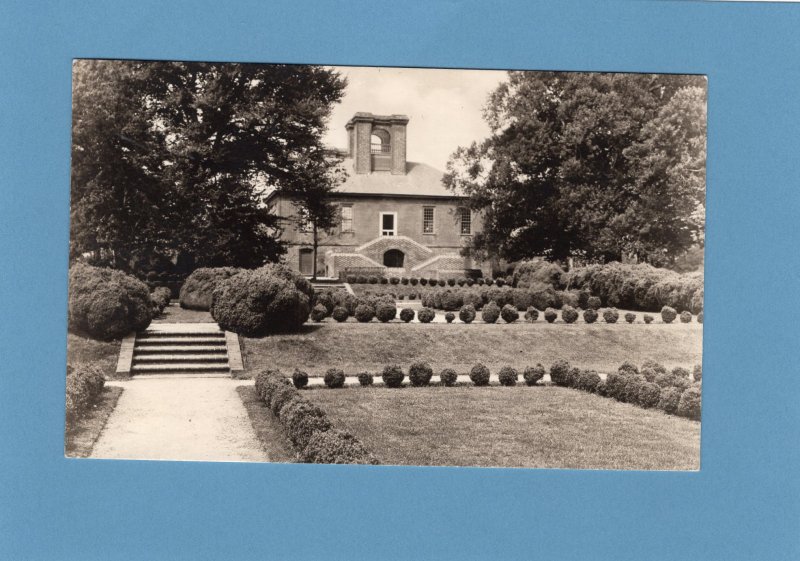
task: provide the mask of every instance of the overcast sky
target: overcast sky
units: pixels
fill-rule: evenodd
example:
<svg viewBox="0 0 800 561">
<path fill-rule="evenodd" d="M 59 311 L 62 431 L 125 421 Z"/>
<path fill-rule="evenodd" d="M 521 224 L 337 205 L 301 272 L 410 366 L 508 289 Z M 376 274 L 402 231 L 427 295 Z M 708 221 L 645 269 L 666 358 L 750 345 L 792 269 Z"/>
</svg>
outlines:
<svg viewBox="0 0 800 561">
<path fill-rule="evenodd" d="M 325 140 L 326 145 L 344 149 L 348 146 L 345 125 L 356 112 L 369 112 L 377 114 L 404 114 L 410 118 L 407 133 L 407 160 L 428 163 L 443 171 L 449 156 L 457 147 L 488 137 L 489 129 L 482 117 L 482 110 L 488 95 L 506 76 L 506 72 L 481 70 L 448 70 L 401 68 L 333 67 L 348 78 L 348 85 L 342 102 L 335 106 Z"/>
</svg>

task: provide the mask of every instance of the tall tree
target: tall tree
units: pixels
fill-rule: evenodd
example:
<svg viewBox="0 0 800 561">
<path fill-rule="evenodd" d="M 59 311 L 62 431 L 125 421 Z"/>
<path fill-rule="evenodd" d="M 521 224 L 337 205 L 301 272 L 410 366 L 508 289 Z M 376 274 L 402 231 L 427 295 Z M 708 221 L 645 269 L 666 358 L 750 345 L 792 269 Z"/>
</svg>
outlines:
<svg viewBox="0 0 800 561">
<path fill-rule="evenodd" d="M 631 230 L 620 229 L 617 219 L 640 196 L 637 190 L 646 186 L 632 180 L 632 164 L 625 151 L 641 140 L 642 130 L 681 88 L 693 85 L 705 86 L 702 78 L 683 76 L 584 73 L 510 72 L 508 79 L 490 95 L 484 114 L 491 130 L 491 136 L 479 143 L 459 148 L 448 162 L 445 184 L 453 190 L 466 194 L 472 208 L 484 216 L 484 232 L 473 237 L 471 251 L 481 256 L 498 255 L 512 260 L 541 254 L 556 260 L 578 255 L 593 259 L 618 259 L 636 245 L 639 235 Z M 678 213 L 678 209 L 661 211 Z"/>
<path fill-rule="evenodd" d="M 268 189 L 283 189 L 308 172 L 302 166 L 317 163 L 322 156 L 321 137 L 333 104 L 340 100 L 346 83 L 336 72 L 318 67 L 273 65 L 120 61 L 78 61 L 74 67 L 73 106 L 73 143 L 71 248 L 73 255 L 89 252 L 110 257 L 118 268 L 135 268 L 177 253 L 192 266 L 213 265 L 256 266 L 275 259 L 285 251 L 274 231 L 278 221 L 263 202 Z"/>
</svg>

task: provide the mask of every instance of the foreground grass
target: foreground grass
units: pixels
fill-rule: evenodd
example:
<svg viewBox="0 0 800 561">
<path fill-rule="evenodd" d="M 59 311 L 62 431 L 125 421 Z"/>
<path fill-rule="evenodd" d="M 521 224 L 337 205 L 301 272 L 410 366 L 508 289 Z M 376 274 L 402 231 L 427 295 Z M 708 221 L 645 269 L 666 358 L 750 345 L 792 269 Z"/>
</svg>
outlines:
<svg viewBox="0 0 800 561">
<path fill-rule="evenodd" d="M 115 371 L 120 348 L 120 341 L 99 341 L 71 333 L 68 333 L 67 348 L 67 361 L 71 363 L 92 362 L 99 362 L 101 365 L 106 376 L 110 378 L 114 376 Z"/>
<path fill-rule="evenodd" d="M 254 430 L 263 448 L 266 452 L 270 462 L 295 462 L 295 456 L 291 444 L 277 419 L 261 400 L 259 399 L 253 386 L 249 385 L 243 385 L 236 388 L 237 393 L 242 401 Z"/>
<path fill-rule="evenodd" d="M 290 372 L 295 368 L 301 368 L 313 375 L 321 375 L 330 367 L 340 368 L 350 375 L 362 370 L 377 371 L 387 364 L 396 363 L 404 367 L 415 361 L 422 360 L 429 362 L 436 372 L 448 366 L 462 373 L 480 361 L 493 370 L 505 365 L 521 368 L 540 362 L 547 366 L 558 359 L 564 359 L 581 368 L 591 368 L 604 372 L 615 371 L 622 362 L 629 360 L 640 363 L 649 358 L 660 362 L 671 368 L 675 366 L 690 367 L 701 360 L 702 344 L 702 324 L 655 325 L 601 324 L 551 325 L 541 322 L 530 324 L 472 324 L 468 325 L 426 324 L 360 324 L 356 323 L 305 325 L 299 334 L 276 335 L 257 339 L 241 337 L 247 375 L 264 368 L 278 368 Z"/>
<path fill-rule="evenodd" d="M 110 415 L 116 406 L 123 389 L 119 387 L 106 386 L 98 397 L 97 401 L 90 407 L 82 417 L 71 425 L 67 425 L 65 433 L 65 456 L 70 457 L 81 458 L 90 456 L 93 447 L 100 435 Z"/>
<path fill-rule="evenodd" d="M 452 388 L 439 387 L 390 389 L 376 387 L 336 390 L 316 389 L 304 391 L 304 395 L 322 407 L 334 423 L 357 435 L 380 459 L 382 464 L 593 469 L 699 470 L 700 423 L 621 403 L 592 394 L 554 386 L 509 388 L 460 386 Z"/>
</svg>

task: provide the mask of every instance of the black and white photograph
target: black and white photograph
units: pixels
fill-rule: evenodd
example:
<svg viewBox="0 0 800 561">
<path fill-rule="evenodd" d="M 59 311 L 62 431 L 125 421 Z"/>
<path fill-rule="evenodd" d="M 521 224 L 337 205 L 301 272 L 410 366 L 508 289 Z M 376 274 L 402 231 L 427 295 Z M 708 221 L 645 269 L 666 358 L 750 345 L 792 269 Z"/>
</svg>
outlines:
<svg viewBox="0 0 800 561">
<path fill-rule="evenodd" d="M 142 460 L 678 471 L 700 471 L 708 79 L 704 75 L 297 65 L 256 63 L 75 59 L 72 68 L 72 112 L 65 455 L 74 458 Z"/>
</svg>

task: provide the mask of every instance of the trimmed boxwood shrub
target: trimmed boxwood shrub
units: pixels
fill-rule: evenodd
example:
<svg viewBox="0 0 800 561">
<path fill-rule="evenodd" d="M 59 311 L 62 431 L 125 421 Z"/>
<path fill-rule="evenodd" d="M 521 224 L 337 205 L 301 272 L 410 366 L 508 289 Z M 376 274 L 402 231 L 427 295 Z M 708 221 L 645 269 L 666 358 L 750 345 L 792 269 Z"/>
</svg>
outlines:
<svg viewBox="0 0 800 561">
<path fill-rule="evenodd" d="M 519 318 L 519 314 L 517 308 L 509 304 L 505 304 L 501 310 L 500 314 L 503 320 L 507 323 L 513 323 Z"/>
<path fill-rule="evenodd" d="M 398 285 L 401 281 L 401 279 L 397 277 L 394 277 L 390 278 L 390 283 L 393 285 Z M 404 278 L 403 280 L 407 280 L 406 281 L 408 280 Z M 406 283 L 408 282 L 404 283 L 402 284 L 408 284 Z"/>
<path fill-rule="evenodd" d="M 313 435 L 328 431 L 333 427 L 320 408 L 301 399 L 289 401 L 281 410 L 278 417 L 293 445 L 300 450 L 304 449 Z"/>
<path fill-rule="evenodd" d="M 291 384 L 279 384 L 271 394 L 269 404 L 270 409 L 274 415 L 278 415 L 283 407 L 295 398 L 299 397 L 296 389 Z"/>
<path fill-rule="evenodd" d="M 514 386 L 517 384 L 518 376 L 518 371 L 511 367 L 508 366 L 501 368 L 498 374 L 499 381 L 501 385 L 506 386 Z"/>
<path fill-rule="evenodd" d="M 692 319 L 692 315 L 691 312 L 687 311 L 682 311 L 680 314 L 680 321 L 683 323 L 690 323 Z"/>
<path fill-rule="evenodd" d="M 427 307 L 423 307 L 417 312 L 417 316 L 418 320 L 422 323 L 430 323 L 435 317 L 435 313 L 432 309 Z"/>
<path fill-rule="evenodd" d="M 445 315 L 445 319 L 448 324 L 452 323 L 456 316 L 455 315 L 453 312 L 447 312 Z"/>
<path fill-rule="evenodd" d="M 470 379 L 475 386 L 485 386 L 489 384 L 490 376 L 490 371 L 484 364 L 479 363 L 471 368 L 469 375 Z"/>
<path fill-rule="evenodd" d="M 321 305 L 325 308 L 326 312 L 326 317 L 331 314 L 336 304 L 335 300 L 334 295 L 330 290 L 325 292 L 317 293 L 314 299 L 315 306 L 317 305 Z M 313 315 L 313 308 L 312 313 Z"/>
<path fill-rule="evenodd" d="M 619 318 L 619 311 L 615 308 L 608 308 L 603 311 L 603 317 L 605 322 L 613 324 L 617 322 Z"/>
<path fill-rule="evenodd" d="M 310 283 L 302 276 L 282 264 L 270 264 L 254 270 L 245 270 L 219 283 L 213 294 L 211 309 L 211 315 L 223 330 L 231 331 L 248 336 L 260 336 L 274 332 L 285 332 L 298 330 L 309 317 L 310 303 L 314 297 L 314 290 Z"/>
<path fill-rule="evenodd" d="M 311 312 L 311 319 L 315 322 L 321 322 L 329 314 L 325 306 L 321 304 L 316 304 Z"/>
<path fill-rule="evenodd" d="M 697 315 L 697 322 L 702 324 L 703 322 L 703 310 L 701 310 Z"/>
<path fill-rule="evenodd" d="M 380 302 L 376 308 L 376 315 L 379 320 L 384 323 L 388 322 L 396 318 L 397 310 L 396 305 L 383 302 Z"/>
<path fill-rule="evenodd" d="M 575 322 L 578 318 L 578 314 L 577 310 L 573 307 L 569 305 L 563 305 L 561 315 L 565 323 L 571 324 Z"/>
<path fill-rule="evenodd" d="M 649 324 L 653 321 L 654 317 L 648 314 L 644 314 L 643 316 L 643 320 L 645 324 Z"/>
<path fill-rule="evenodd" d="M 639 370 L 636 365 L 629 361 L 624 361 L 620 366 L 617 371 L 624 374 L 635 374 L 633 375 L 639 374 Z"/>
<path fill-rule="evenodd" d="M 307 373 L 298 369 L 295 369 L 292 375 L 292 382 L 296 389 L 300 389 L 308 385 L 309 378 Z"/>
<path fill-rule="evenodd" d="M 649 383 L 640 375 L 626 375 L 626 381 L 621 401 L 628 403 L 637 404 L 638 397 L 640 388 L 641 388 L 642 384 Z"/>
<path fill-rule="evenodd" d="M 597 385 L 602 381 L 599 375 L 596 371 L 588 370 L 583 370 L 580 374 L 578 382 L 578 388 L 585 391 L 593 393 L 596 392 Z"/>
<path fill-rule="evenodd" d="M 101 367 L 94 363 L 80 363 L 72 364 L 68 363 L 66 381 L 66 416 L 68 421 L 76 420 L 85 412 L 103 391 L 105 380 Z"/>
<path fill-rule="evenodd" d="M 161 286 L 154 289 L 151 294 L 151 299 L 158 308 L 160 314 L 164 310 L 169 304 L 171 300 L 171 293 L 170 289 L 166 287 Z"/>
<path fill-rule="evenodd" d="M 636 318 L 636 314 L 629 312 L 624 315 L 624 317 L 627 323 L 631 324 L 635 322 Z"/>
<path fill-rule="evenodd" d="M 348 432 L 336 429 L 332 429 L 325 431 L 316 431 L 311 437 L 302 454 L 303 461 L 309 463 L 338 464 L 377 464 L 378 462 L 355 436 Z"/>
<path fill-rule="evenodd" d="M 460 309 L 459 314 L 459 318 L 463 323 L 468 324 L 474 320 L 476 316 L 476 311 L 474 306 L 470 304 L 466 304 Z"/>
<path fill-rule="evenodd" d="M 419 387 L 429 385 L 431 379 L 433 375 L 433 371 L 429 364 L 422 362 L 414 362 L 409 369 L 409 380 L 412 386 Z"/>
<path fill-rule="evenodd" d="M 585 322 L 589 324 L 595 323 L 598 318 L 598 313 L 595 309 L 591 308 L 587 308 L 583 313 L 583 317 Z"/>
<path fill-rule="evenodd" d="M 661 311 L 661 315 L 663 322 L 668 324 L 673 322 L 677 316 L 677 311 L 673 308 L 668 306 L 664 306 Z"/>
<path fill-rule="evenodd" d="M 334 308 L 332 314 L 333 319 L 339 322 L 344 322 L 348 319 L 349 315 L 348 310 L 342 306 L 338 306 Z"/>
<path fill-rule="evenodd" d="M 357 374 L 358 381 L 361 386 L 371 386 L 374 382 L 374 377 L 371 373 L 365 372 L 361 372 Z"/>
<path fill-rule="evenodd" d="M 554 323 L 558 316 L 557 311 L 552 308 L 547 308 L 544 313 L 544 316 L 545 320 L 549 323 Z"/>
<path fill-rule="evenodd" d="M 694 381 L 698 382 L 702 380 L 702 364 L 698 364 L 694 366 L 693 371 L 693 377 Z"/>
<path fill-rule="evenodd" d="M 686 389 L 682 394 L 675 413 L 680 416 L 695 420 L 700 420 L 701 416 L 701 392 L 700 388 L 694 386 Z"/>
<path fill-rule="evenodd" d="M 578 388 L 579 386 L 580 378 L 581 374 L 581 370 L 576 367 L 572 367 L 568 372 L 566 376 L 565 383 L 565 387 Z"/>
<path fill-rule="evenodd" d="M 571 368 L 569 362 L 562 360 L 558 360 L 552 364 L 550 368 L 550 376 L 553 383 L 560 386 L 564 386 L 567 382 L 567 378 Z"/>
<path fill-rule="evenodd" d="M 379 280 L 379 278 L 378 277 L 373 275 L 368 278 L 368 283 L 371 284 L 378 284 Z"/>
<path fill-rule="evenodd" d="M 415 317 L 415 313 L 413 309 L 407 308 L 403 308 L 400 312 L 400 318 L 403 322 L 408 323 L 412 321 Z"/>
<path fill-rule="evenodd" d="M 485 323 L 495 323 L 499 317 L 501 311 L 499 307 L 494 301 L 491 301 L 483 307 L 482 314 L 482 318 Z"/>
<path fill-rule="evenodd" d="M 641 371 L 641 375 L 648 381 L 646 382 L 654 383 L 656 378 L 659 374 L 652 368 L 648 367 L 644 367 Z"/>
<path fill-rule="evenodd" d="M 529 386 L 533 386 L 537 384 L 544 376 L 546 372 L 544 367 L 542 364 L 538 364 L 533 367 L 527 367 L 523 372 L 523 376 L 525 383 Z"/>
<path fill-rule="evenodd" d="M 529 306 L 523 318 L 528 322 L 534 322 L 538 319 L 539 313 L 538 311 L 534 306 Z"/>
<path fill-rule="evenodd" d="M 388 365 L 383 368 L 382 377 L 385 386 L 391 388 L 397 388 L 402 387 L 405 375 L 400 367 L 396 365 Z"/>
<path fill-rule="evenodd" d="M 658 405 L 660 398 L 661 390 L 659 386 L 653 383 L 648 382 L 644 382 L 640 384 L 636 402 L 637 405 L 644 408 L 650 408 L 655 407 Z"/>
<path fill-rule="evenodd" d="M 600 309 L 602 305 L 601 299 L 596 296 L 590 296 L 587 300 L 587 308 L 592 309 L 596 311 Z"/>
<path fill-rule="evenodd" d="M 326 386 L 333 389 L 342 388 L 345 382 L 345 376 L 344 372 L 340 369 L 335 368 L 331 368 L 326 371 L 324 378 L 324 382 Z"/>
<path fill-rule="evenodd" d="M 426 286 L 428 282 L 426 278 L 421 278 L 419 281 L 420 285 L 425 286 Z"/>
<path fill-rule="evenodd" d="M 623 401 L 625 389 L 628 381 L 629 375 L 616 372 L 607 374 L 605 390 L 607 396 L 618 400 Z"/>
<path fill-rule="evenodd" d="M 681 397 L 682 391 L 677 388 L 671 387 L 667 387 L 660 390 L 660 396 L 657 408 L 669 414 L 675 414 Z"/>
<path fill-rule="evenodd" d="M 105 340 L 119 339 L 131 332 L 145 329 L 152 320 L 154 305 L 147 285 L 134 277 L 115 270 L 96 267 L 77 262 L 70 268 L 69 275 L 68 324 L 70 330 L 96 339 Z"/>
<path fill-rule="evenodd" d="M 367 304 L 360 304 L 356 307 L 354 315 L 358 322 L 365 323 L 372 321 L 374 317 L 375 313 L 375 309 L 371 306 Z"/>
<path fill-rule="evenodd" d="M 193 271 L 186 279 L 181 287 L 179 294 L 180 306 L 188 309 L 203 310 L 208 311 L 211 307 L 214 291 L 220 283 L 239 273 L 242 269 L 231 267 L 219 267 L 215 268 L 199 268 Z"/>
<path fill-rule="evenodd" d="M 443 369 L 440 374 L 440 381 L 444 386 L 451 387 L 455 385 L 457 381 L 458 375 L 456 371 L 452 369 Z"/>
<path fill-rule="evenodd" d="M 417 286 L 418 282 L 419 284 L 419 279 L 415 277 L 411 277 L 409 281 L 412 286 Z"/>
</svg>

